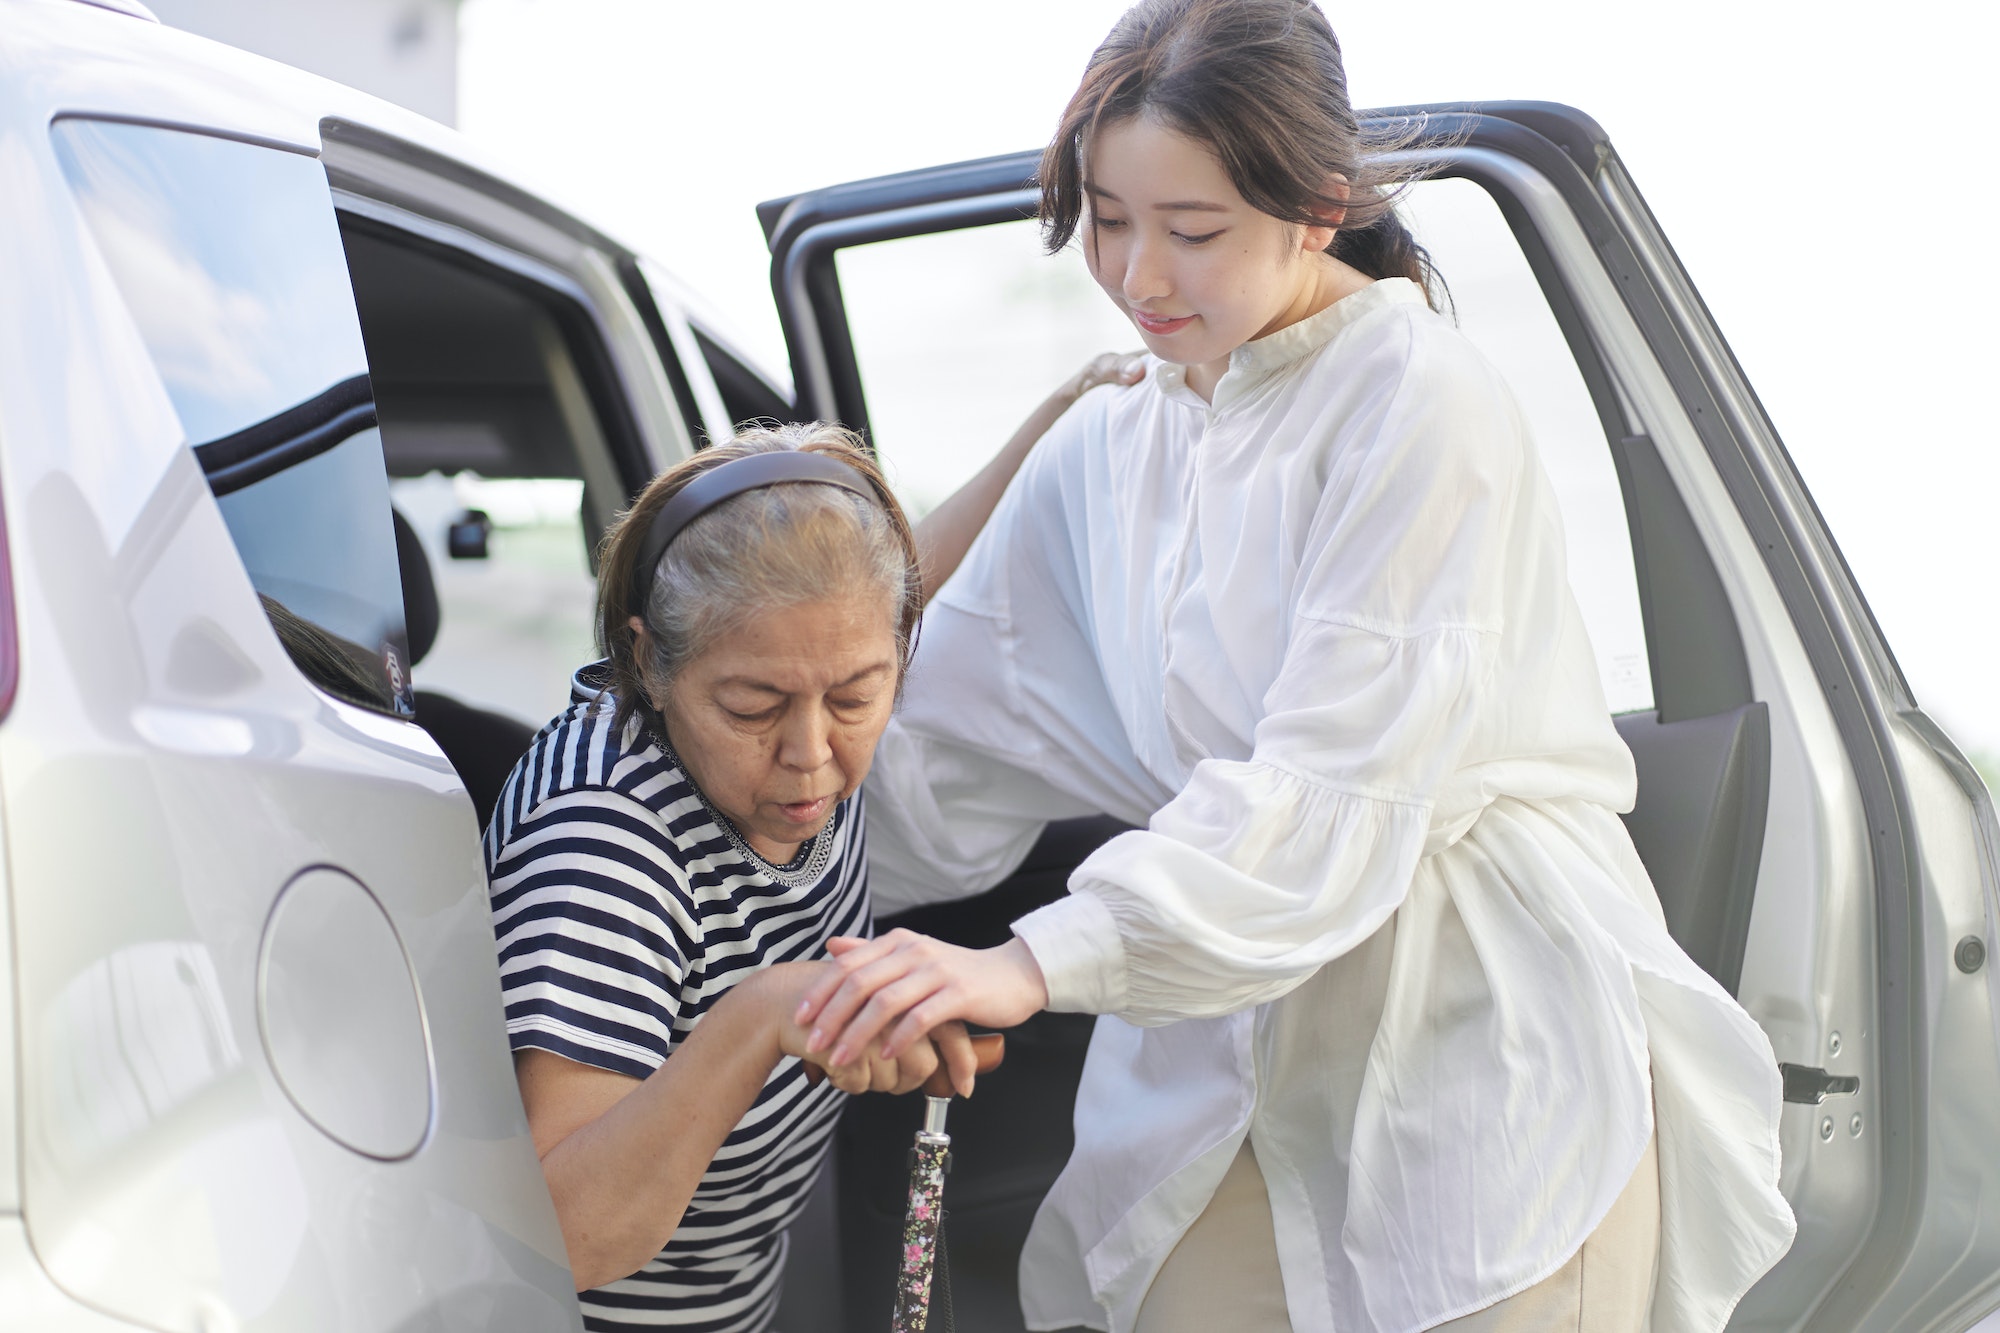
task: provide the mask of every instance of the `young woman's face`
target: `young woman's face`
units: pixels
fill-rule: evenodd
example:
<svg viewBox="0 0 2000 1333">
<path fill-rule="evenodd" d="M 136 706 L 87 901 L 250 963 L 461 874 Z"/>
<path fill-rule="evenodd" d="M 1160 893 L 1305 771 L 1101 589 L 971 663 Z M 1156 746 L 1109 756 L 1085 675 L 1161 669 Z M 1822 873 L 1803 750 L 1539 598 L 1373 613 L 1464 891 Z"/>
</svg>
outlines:
<svg viewBox="0 0 2000 1333">
<path fill-rule="evenodd" d="M 1235 348 L 1305 317 L 1323 306 L 1327 281 L 1349 271 L 1319 255 L 1335 235 L 1331 227 L 1299 228 L 1246 204 L 1211 150 L 1143 114 L 1098 129 L 1089 147 L 1084 170 L 1088 211 L 1084 249 L 1090 272 L 1112 301 L 1131 318 L 1148 348 L 1162 359 L 1200 369 L 1211 387 Z"/>
<path fill-rule="evenodd" d="M 824 829 L 838 803 L 859 789 L 893 708 L 899 669 L 892 608 L 876 590 L 773 609 L 749 617 L 684 668 L 665 699 L 655 701 L 691 778 L 761 856 L 776 864 L 788 863 L 802 843 Z"/>
</svg>

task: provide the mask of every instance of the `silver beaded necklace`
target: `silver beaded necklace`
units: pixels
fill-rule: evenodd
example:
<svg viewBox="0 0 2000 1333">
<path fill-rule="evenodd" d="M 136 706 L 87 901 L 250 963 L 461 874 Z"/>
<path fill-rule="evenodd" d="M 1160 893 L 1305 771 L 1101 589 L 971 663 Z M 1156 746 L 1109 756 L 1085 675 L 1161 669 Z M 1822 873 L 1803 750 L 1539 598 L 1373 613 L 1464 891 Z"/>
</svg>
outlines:
<svg viewBox="0 0 2000 1333">
<path fill-rule="evenodd" d="M 782 867 L 770 862 L 750 846 L 730 819 L 711 802 L 659 728 L 649 723 L 646 730 L 672 766 L 681 773 L 714 823 L 736 852 L 782 887 L 797 888 L 810 886 L 822 878 L 831 860 L 838 830 L 844 816 L 845 802 L 838 804 L 828 824 L 818 833 L 804 843 L 792 861 Z"/>
</svg>

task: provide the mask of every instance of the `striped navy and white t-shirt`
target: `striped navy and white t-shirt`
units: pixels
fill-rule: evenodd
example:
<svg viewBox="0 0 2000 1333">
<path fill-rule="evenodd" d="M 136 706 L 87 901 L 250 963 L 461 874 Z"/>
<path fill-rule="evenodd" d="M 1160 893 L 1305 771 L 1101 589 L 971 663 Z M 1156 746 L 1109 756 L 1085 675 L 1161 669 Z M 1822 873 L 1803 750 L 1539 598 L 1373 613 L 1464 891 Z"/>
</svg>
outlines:
<svg viewBox="0 0 2000 1333">
<path fill-rule="evenodd" d="M 593 1066 L 644 1079 L 666 1060 L 704 1013 L 735 983 L 770 963 L 823 957 L 829 936 L 870 934 L 861 795 L 850 798 L 788 867 L 770 866 L 747 847 L 726 818 L 709 806 L 661 740 L 638 717 L 617 732 L 603 663 L 578 671 L 569 708 L 542 730 L 502 790 L 485 842 L 507 1024 L 513 1049 L 538 1048 Z M 787 1226 L 801 1211 L 825 1154 L 845 1096 L 826 1083 L 808 1084 L 801 1063 L 787 1057 L 715 1155 L 675 1233 L 660 1254 L 633 1275 L 580 1295 L 588 1330 L 673 1329 L 723 1333 L 764 1329 L 776 1310 Z"/>
</svg>

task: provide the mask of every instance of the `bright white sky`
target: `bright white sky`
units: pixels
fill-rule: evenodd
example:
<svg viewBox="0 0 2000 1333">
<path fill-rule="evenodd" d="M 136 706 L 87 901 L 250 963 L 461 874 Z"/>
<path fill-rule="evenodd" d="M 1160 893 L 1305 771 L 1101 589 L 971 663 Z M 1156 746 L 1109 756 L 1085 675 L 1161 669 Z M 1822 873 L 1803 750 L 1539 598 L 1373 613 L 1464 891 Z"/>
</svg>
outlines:
<svg viewBox="0 0 2000 1333">
<path fill-rule="evenodd" d="M 1603 123 L 1717 317 L 1798 463 L 1924 705 L 1969 748 L 2000 753 L 2000 704 L 1989 685 L 2000 649 L 1996 596 L 2000 430 L 1984 404 L 1996 376 L 2000 262 L 1994 257 L 1991 74 L 2000 6 L 1927 0 L 1894 5 L 1707 0 L 1640 6 L 1609 0 L 1435 0 L 1425 5 L 1332 2 L 1328 12 L 1342 40 L 1357 106 L 1516 97 L 1571 102 Z M 1124 6 L 1119 0 L 1019 0 L 1003 6 L 932 0 L 760 0 L 728 5 L 682 0 L 466 0 L 461 11 L 460 125 L 524 177 L 664 263 L 724 312 L 745 348 L 783 367 L 755 202 L 842 180 L 1041 146 L 1093 46 Z"/>
</svg>

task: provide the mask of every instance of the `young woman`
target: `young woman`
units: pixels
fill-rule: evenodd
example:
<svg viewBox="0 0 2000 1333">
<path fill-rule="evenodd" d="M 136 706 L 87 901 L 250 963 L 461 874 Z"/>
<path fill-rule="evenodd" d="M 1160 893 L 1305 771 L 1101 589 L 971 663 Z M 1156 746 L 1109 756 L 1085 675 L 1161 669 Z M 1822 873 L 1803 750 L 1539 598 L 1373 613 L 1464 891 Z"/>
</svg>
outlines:
<svg viewBox="0 0 2000 1333">
<path fill-rule="evenodd" d="M 1763 1033 L 1673 942 L 1619 817 L 1635 788 L 1568 585 L 1557 507 L 1506 385 L 1429 303 L 1427 259 L 1397 221 L 1347 101 L 1336 39 L 1305 0 L 1144 0 L 1095 53 L 1043 163 L 1044 220 L 1052 248 L 1078 237 L 1093 275 L 1157 358 L 1143 384 L 1091 394 L 1051 430 L 926 618 L 923 653 L 870 781 L 877 895 L 894 905 L 978 891 L 1005 876 L 1049 819 L 1103 810 L 1137 825 L 1078 868 L 1068 897 L 1017 922 L 1009 945 L 971 952 L 908 934 L 834 942 L 840 970 L 813 985 L 796 1016 L 833 1061 L 898 1050 L 943 1020 L 1012 1024 L 1041 1008 L 1102 1013 L 1076 1106 L 1076 1153 L 1037 1217 L 1020 1273 L 1031 1328 L 1163 1329 L 1712 1331 L 1789 1244 L 1794 1222 L 1777 1188 L 1779 1077 Z"/>
</svg>

